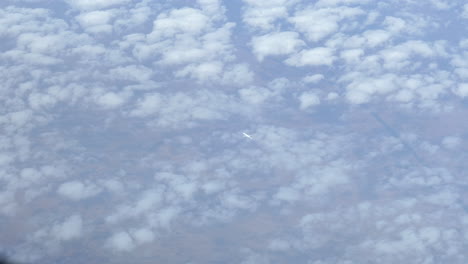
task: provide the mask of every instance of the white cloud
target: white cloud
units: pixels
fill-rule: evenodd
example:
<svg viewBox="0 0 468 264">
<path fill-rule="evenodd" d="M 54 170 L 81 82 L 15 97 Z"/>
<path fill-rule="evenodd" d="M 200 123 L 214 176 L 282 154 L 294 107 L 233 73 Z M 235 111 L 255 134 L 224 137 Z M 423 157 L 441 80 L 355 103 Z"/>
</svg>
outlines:
<svg viewBox="0 0 468 264">
<path fill-rule="evenodd" d="M 430 57 L 436 55 L 433 48 L 427 43 L 423 41 L 408 41 L 393 47 L 382 50 L 380 53 L 381 56 L 384 61 L 383 66 L 388 69 L 402 69 L 412 64 L 411 58 L 415 56 Z"/>
<path fill-rule="evenodd" d="M 107 11 L 94 11 L 83 13 L 77 16 L 76 18 L 81 25 L 82 27 L 86 28 L 94 26 L 96 26 L 109 23 L 113 15 L 113 12 L 109 10 L 105 10 Z"/>
<path fill-rule="evenodd" d="M 320 99 L 315 92 L 303 92 L 299 97 L 300 105 L 300 109 L 303 110 L 304 110 L 312 106 L 319 105 L 320 103 Z"/>
<path fill-rule="evenodd" d="M 197 2 L 201 7 L 201 9 L 213 19 L 220 19 L 223 17 L 225 10 L 221 4 L 220 0 L 197 0 Z"/>
<path fill-rule="evenodd" d="M 69 199 L 76 201 L 88 198 L 97 195 L 100 191 L 100 189 L 96 186 L 92 184 L 85 184 L 80 181 L 74 180 L 76 181 L 72 181 L 66 182 L 62 184 L 58 187 L 57 192 L 61 195 Z"/>
<path fill-rule="evenodd" d="M 403 30 L 408 27 L 407 26 L 406 21 L 401 18 L 397 17 L 390 16 L 386 16 L 383 24 L 386 26 L 386 29 L 393 33 L 397 33 Z"/>
<path fill-rule="evenodd" d="M 169 229 L 172 221 L 178 217 L 181 212 L 180 208 L 176 206 L 170 206 L 172 207 L 168 207 L 160 209 L 157 213 L 153 213 L 148 216 L 148 220 L 149 224 L 153 227 L 168 229 Z"/>
<path fill-rule="evenodd" d="M 268 246 L 269 249 L 275 251 L 288 251 L 291 247 L 289 243 L 287 241 L 279 239 L 275 239 L 271 241 L 270 242 Z"/>
<path fill-rule="evenodd" d="M 468 83 L 459 83 L 457 87 L 453 89 L 453 93 L 458 96 L 462 98 L 464 98 L 468 96 Z"/>
<path fill-rule="evenodd" d="M 85 31 L 96 34 L 105 33 L 111 33 L 113 30 L 113 26 L 110 24 L 111 20 L 114 16 L 114 12 L 111 10 L 104 11 L 93 11 L 81 14 L 76 17 L 76 19 Z"/>
<path fill-rule="evenodd" d="M 192 64 L 186 67 L 179 71 L 174 74 L 178 77 L 182 77 L 189 76 L 194 79 L 196 79 L 202 82 L 207 80 L 220 79 L 222 72 L 222 63 L 218 61 L 213 61 L 209 62 L 206 62 L 198 64 Z"/>
<path fill-rule="evenodd" d="M 306 83 L 316 83 L 324 79 L 325 78 L 324 75 L 320 74 L 312 74 L 314 75 L 309 75 L 303 78 L 302 80 Z"/>
<path fill-rule="evenodd" d="M 287 187 L 281 187 L 277 193 L 275 195 L 275 199 L 277 199 L 283 201 L 291 202 L 295 202 L 301 199 L 301 192 L 295 188 Z"/>
<path fill-rule="evenodd" d="M 468 19 L 468 4 L 466 4 L 463 6 L 463 10 L 461 15 L 463 18 Z"/>
<path fill-rule="evenodd" d="M 125 4 L 130 2 L 132 0 L 65 0 L 69 5 L 77 9 L 83 10 L 87 10 L 102 9 L 116 6 Z"/>
<path fill-rule="evenodd" d="M 458 147 L 461 143 L 461 141 L 460 137 L 452 136 L 448 136 L 443 138 L 442 143 L 443 146 L 448 149 L 454 149 Z"/>
<path fill-rule="evenodd" d="M 363 76 L 357 75 L 361 77 L 355 79 L 355 80 L 347 86 L 347 92 L 346 97 L 350 103 L 356 104 L 360 104 L 365 103 L 370 101 L 372 96 L 380 94 L 387 94 L 397 89 L 398 88 L 395 82 L 397 77 L 392 74 L 387 74 L 377 78 L 367 78 Z"/>
<path fill-rule="evenodd" d="M 246 11 L 243 14 L 243 22 L 252 27 L 256 29 L 266 30 L 270 30 L 274 28 L 276 21 L 282 18 L 287 18 L 288 12 L 288 8 L 295 4 L 298 0 L 243 0 L 247 5 Z"/>
<path fill-rule="evenodd" d="M 35 182 L 39 180 L 42 176 L 42 174 L 37 170 L 33 168 L 25 168 L 23 169 L 22 169 L 20 174 L 22 179 L 29 182 Z"/>
<path fill-rule="evenodd" d="M 451 3 L 444 0 L 430 0 L 431 3 L 436 9 L 441 10 L 446 10 L 452 7 Z"/>
<path fill-rule="evenodd" d="M 381 45 L 386 43 L 387 41 L 391 39 L 392 35 L 387 31 L 378 29 L 380 30 L 371 30 L 365 31 L 362 36 L 366 39 L 366 43 L 369 47 L 373 48 Z"/>
<path fill-rule="evenodd" d="M 124 104 L 128 98 L 129 97 L 128 93 L 120 93 L 108 92 L 104 94 L 97 97 L 96 102 L 99 105 L 105 108 L 111 109 L 114 108 L 118 107 Z"/>
<path fill-rule="evenodd" d="M 200 82 L 222 81 L 223 77 L 223 71 L 234 66 L 226 66 L 226 63 L 234 61 L 233 48 L 231 44 L 231 32 L 235 24 L 233 23 L 221 23 L 216 20 L 212 20 L 205 14 L 203 10 L 191 8 L 182 8 L 180 9 L 174 9 L 158 16 L 154 22 L 152 32 L 146 36 L 146 43 L 139 43 L 135 46 L 134 53 L 140 60 L 148 60 L 156 56 L 161 57 L 157 64 L 164 65 L 178 66 L 174 71 L 174 75 L 179 78 L 188 77 L 195 79 Z"/>
<path fill-rule="evenodd" d="M 296 12 L 293 16 L 288 19 L 294 25 L 297 30 L 305 34 L 310 41 L 317 42 L 332 34 L 337 32 L 339 29 L 339 23 L 344 19 L 353 17 L 364 14 L 362 10 L 357 8 L 341 7 L 339 8 L 324 8 L 320 9 L 310 8 Z"/>
<path fill-rule="evenodd" d="M 239 90 L 239 94 L 242 100 L 247 102 L 251 104 L 257 105 L 262 103 L 266 101 L 268 99 L 273 96 L 272 92 L 265 88 L 261 87 L 250 87 L 248 88 L 244 88 Z"/>
<path fill-rule="evenodd" d="M 262 61 L 266 56 L 275 55 L 285 55 L 290 54 L 294 52 L 299 48 L 305 45 L 304 41 L 300 40 L 297 32 L 288 32 L 284 32 L 270 33 L 265 35 L 254 37 L 252 40 L 253 53 L 255 54 L 258 60 Z"/>
<path fill-rule="evenodd" d="M 118 251 L 130 251 L 134 249 L 135 247 L 135 243 L 131 236 L 126 232 L 125 231 L 121 231 L 117 233 L 116 233 L 110 237 L 107 241 L 107 245 L 112 249 Z"/>
<path fill-rule="evenodd" d="M 132 237 L 134 238 L 136 243 L 141 244 L 153 242 L 155 238 L 154 233 L 149 229 L 145 228 L 141 228 L 130 232 L 132 233 Z"/>
<path fill-rule="evenodd" d="M 334 92 L 331 92 L 327 94 L 327 100 L 334 100 L 338 98 L 339 96 L 338 94 Z"/>
<path fill-rule="evenodd" d="M 223 72 L 222 83 L 226 85 L 240 86 L 244 86 L 249 84 L 253 81 L 254 77 L 254 73 L 251 70 L 247 64 L 237 64 L 233 65 L 230 65 L 230 67 L 225 67 L 225 69 Z"/>
<path fill-rule="evenodd" d="M 303 50 L 298 53 L 293 55 L 284 62 L 289 65 L 298 67 L 307 66 L 319 66 L 323 65 L 327 66 L 331 66 L 336 58 L 334 55 L 334 50 L 330 48 L 324 47 L 320 47 L 307 50 Z"/>
<path fill-rule="evenodd" d="M 71 216 L 64 221 L 63 223 L 57 224 L 53 226 L 51 231 L 54 237 L 59 240 L 67 240 L 74 239 L 78 238 L 82 236 L 83 222 L 82 217 L 78 214 Z"/>
<path fill-rule="evenodd" d="M 120 205 L 113 213 L 106 217 L 106 221 L 109 223 L 114 224 L 124 220 L 131 219 L 138 217 L 144 214 L 148 214 L 156 210 L 160 205 L 163 199 L 163 192 L 159 189 L 148 189 L 141 194 L 137 198 L 133 203 Z"/>
<path fill-rule="evenodd" d="M 348 50 L 343 50 L 340 54 L 340 58 L 341 58 L 346 61 L 346 64 L 351 65 L 351 64 L 355 64 L 361 62 L 361 57 L 364 53 L 365 52 L 361 49 L 346 49 Z"/>
<path fill-rule="evenodd" d="M 145 244 L 143 251 L 150 248 L 169 262 L 175 262 L 191 254 L 186 252 L 176 257 L 164 251 L 165 242 L 187 243 L 187 237 L 176 240 L 180 228 L 192 238 L 203 232 L 205 242 L 189 246 L 196 251 L 210 250 L 215 238 L 229 233 L 256 231 L 251 238 L 265 242 L 256 248 L 261 254 L 247 254 L 247 262 L 292 262 L 289 256 L 308 255 L 310 263 L 411 263 L 456 263 L 466 259 L 464 248 L 468 234 L 468 218 L 463 208 L 467 200 L 458 185 L 463 179 L 463 122 L 459 122 L 468 92 L 467 40 L 455 34 L 464 3 L 453 3 L 446 0 L 430 0 L 426 3 L 404 0 L 375 3 L 371 0 L 320 0 L 311 2 L 280 0 L 246 0 L 236 4 L 218 0 L 177 1 L 125 0 L 66 0 L 68 4 L 48 5 L 38 0 L 7 0 L 0 10 L 0 82 L 0 128 L 0 213 L 13 227 L 1 234 L 7 252 L 35 258 L 38 263 L 61 258 L 79 244 L 98 245 L 87 253 L 91 262 L 101 246 L 125 253 Z M 400 140 L 384 131 L 366 111 L 369 107 L 386 115 L 402 134 L 431 164 L 416 167 Z M 269 60 L 268 56 L 282 56 L 285 66 Z M 213 229 L 220 221 L 231 229 L 225 232 Z M 308 253 L 322 250 L 340 253 L 332 256 Z M 242 131 L 253 135 L 254 141 L 242 138 Z M 213 262 L 212 256 L 204 254 L 201 261 Z M 110 263 L 121 254 L 108 255 Z M 315 110 L 321 115 L 309 115 L 307 110 Z M 55 194 L 63 198 L 50 202 Z M 348 107 L 344 104 L 371 104 Z M 266 240 L 257 234 L 270 234 Z M 14 232 L 21 229 L 32 235 Z M 97 175 L 88 177 L 90 169 Z"/>
<path fill-rule="evenodd" d="M 146 82 L 150 81 L 153 75 L 153 70 L 147 67 L 140 65 L 129 65 L 127 66 L 122 66 L 114 68 L 110 70 L 109 71 L 109 78 L 119 80 L 125 80 L 143 83 Z"/>
<path fill-rule="evenodd" d="M 221 93 L 204 90 L 186 93 L 178 92 L 174 94 L 167 94 L 163 95 L 158 93 L 148 93 L 143 99 L 139 99 L 134 107 L 128 114 L 131 116 L 143 117 L 151 115 L 158 115 L 157 119 L 148 121 L 148 124 L 165 127 L 189 127 L 195 125 L 197 121 L 218 120 L 226 119 L 232 112 L 238 112 L 237 103 L 232 98 Z"/>
<path fill-rule="evenodd" d="M 168 13 L 160 14 L 157 18 L 153 23 L 153 30 L 148 36 L 149 41 L 154 42 L 182 33 L 191 35 L 195 35 L 199 34 L 208 29 L 209 23 L 209 18 L 199 10 L 192 8 L 181 8 L 172 10 Z"/>
<path fill-rule="evenodd" d="M 146 116 L 154 114 L 160 109 L 162 103 L 162 99 L 160 94 L 156 93 L 150 93 L 152 94 L 148 94 L 143 98 L 138 101 L 135 109 L 130 112 L 131 115 L 136 116 Z"/>
</svg>

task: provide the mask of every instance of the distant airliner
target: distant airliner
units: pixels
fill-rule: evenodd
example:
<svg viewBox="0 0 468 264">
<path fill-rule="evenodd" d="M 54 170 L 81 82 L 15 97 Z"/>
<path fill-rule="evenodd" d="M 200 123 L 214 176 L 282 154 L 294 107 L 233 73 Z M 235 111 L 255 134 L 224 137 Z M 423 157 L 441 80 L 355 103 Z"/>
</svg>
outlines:
<svg viewBox="0 0 468 264">
<path fill-rule="evenodd" d="M 251 136 L 244 132 L 243 131 L 243 135 L 248 138 L 251 139 L 253 139 Z"/>
</svg>

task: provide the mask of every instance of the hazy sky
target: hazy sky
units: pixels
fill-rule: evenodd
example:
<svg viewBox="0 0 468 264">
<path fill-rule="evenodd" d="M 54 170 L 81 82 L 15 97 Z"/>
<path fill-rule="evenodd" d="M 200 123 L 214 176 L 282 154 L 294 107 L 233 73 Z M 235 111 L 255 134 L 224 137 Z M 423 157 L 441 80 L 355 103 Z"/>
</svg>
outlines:
<svg viewBox="0 0 468 264">
<path fill-rule="evenodd" d="M 468 263 L 468 158 L 467 149 L 468 127 L 468 4 L 461 0 L 303 0 L 1 0 L 0 5 L 0 252 L 23 263 L 180 263 L 184 264 L 227 263 L 259 264 L 276 263 L 335 264 L 390 263 Z"/>
</svg>

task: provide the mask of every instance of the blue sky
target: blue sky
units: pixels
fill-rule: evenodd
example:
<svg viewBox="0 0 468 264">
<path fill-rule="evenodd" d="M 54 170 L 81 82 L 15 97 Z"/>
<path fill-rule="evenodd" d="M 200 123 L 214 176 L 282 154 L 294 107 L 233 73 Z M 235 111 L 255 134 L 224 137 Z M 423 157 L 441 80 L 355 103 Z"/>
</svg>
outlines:
<svg viewBox="0 0 468 264">
<path fill-rule="evenodd" d="M 24 263 L 255 263 L 357 264 L 362 263 L 467 263 L 468 236 L 467 154 L 468 40 L 467 35 L 468 5 L 461 1 L 433 0 L 391 0 L 380 2 L 365 0 L 236 0 L 160 1 L 138 0 L 4 0 L 0 5 L 0 252 Z"/>
</svg>

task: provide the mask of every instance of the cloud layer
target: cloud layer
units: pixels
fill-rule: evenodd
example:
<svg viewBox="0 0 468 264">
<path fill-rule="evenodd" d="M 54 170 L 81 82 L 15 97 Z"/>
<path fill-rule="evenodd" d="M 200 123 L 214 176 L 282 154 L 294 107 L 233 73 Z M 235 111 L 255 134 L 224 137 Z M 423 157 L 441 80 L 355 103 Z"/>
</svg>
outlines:
<svg viewBox="0 0 468 264">
<path fill-rule="evenodd" d="M 465 38 L 468 7 L 460 1 L 434 0 L 423 2 L 396 0 L 381 3 L 365 0 L 328 0 L 218 1 L 80 0 L 68 1 L 5 0 L 0 7 L 0 252 L 21 262 L 114 263 L 272 263 L 467 263 L 468 225 L 466 186 L 466 101 L 468 94 L 468 38 Z"/>
</svg>

